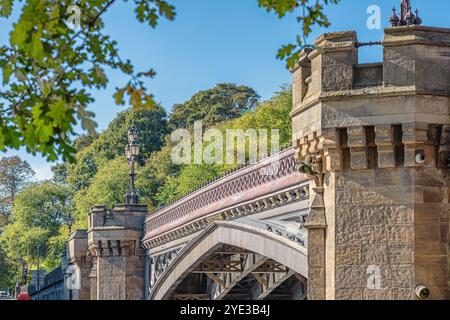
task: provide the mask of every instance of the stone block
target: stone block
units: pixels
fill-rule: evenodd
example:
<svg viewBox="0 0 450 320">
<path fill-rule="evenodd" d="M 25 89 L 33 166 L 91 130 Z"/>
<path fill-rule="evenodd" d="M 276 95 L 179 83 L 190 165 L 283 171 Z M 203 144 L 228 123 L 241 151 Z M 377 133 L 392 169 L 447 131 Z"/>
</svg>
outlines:
<svg viewBox="0 0 450 320">
<path fill-rule="evenodd" d="M 325 246 L 325 241 L 324 230 L 322 229 L 309 229 L 308 232 L 308 244 L 312 246 Z"/>
<path fill-rule="evenodd" d="M 308 286 L 315 287 L 324 288 L 325 284 L 325 271 L 323 267 L 310 267 L 308 270 Z"/>
<path fill-rule="evenodd" d="M 339 246 L 335 248 L 336 251 L 335 256 L 336 261 L 336 265 L 357 265 L 361 264 L 362 261 L 361 256 L 362 256 L 361 251 L 361 247 L 359 246 Z"/>
<path fill-rule="evenodd" d="M 361 288 L 366 287 L 367 283 L 367 279 L 366 268 L 363 266 L 355 265 L 357 266 L 336 266 L 336 271 L 335 286 L 337 290 L 343 288 Z"/>
<path fill-rule="evenodd" d="M 415 240 L 416 242 L 427 243 L 440 242 L 440 223 L 438 222 L 434 222 L 429 223 L 416 223 L 415 225 L 414 232 Z"/>
<path fill-rule="evenodd" d="M 367 265 L 376 265 L 378 266 L 386 264 L 389 262 L 388 249 L 388 245 L 386 244 L 367 244 L 362 247 L 362 255 L 363 263 Z"/>
<path fill-rule="evenodd" d="M 336 228 L 336 245 L 352 245 L 357 244 L 357 245 L 361 243 L 362 236 L 362 232 L 360 227 L 357 223 L 356 225 L 337 225 Z"/>
<path fill-rule="evenodd" d="M 393 288 L 392 291 L 392 299 L 395 300 L 412 300 L 414 297 L 414 293 L 412 288 L 408 289 L 397 288 Z"/>
<path fill-rule="evenodd" d="M 445 264 L 432 264 L 428 265 L 428 285 L 438 287 L 444 287 L 448 284 L 449 278 L 449 268 L 447 263 L 443 263 Z"/>
<path fill-rule="evenodd" d="M 404 264 L 406 265 L 392 265 L 382 266 L 381 270 L 383 281 L 382 283 L 391 288 L 411 288 L 414 284 L 414 265 Z"/>
<path fill-rule="evenodd" d="M 375 185 L 375 170 L 364 170 L 362 171 L 346 171 L 342 173 L 336 174 L 336 188 L 339 189 L 343 188 L 344 189 L 363 189 Z"/>
<path fill-rule="evenodd" d="M 445 188 L 441 187 L 427 187 L 423 189 L 423 201 L 426 203 L 442 203 L 444 200 L 445 190 L 446 192 Z"/>
<path fill-rule="evenodd" d="M 313 287 L 308 285 L 307 288 L 307 294 L 308 300 L 325 300 L 325 291 L 323 287 Z"/>
<path fill-rule="evenodd" d="M 308 245 L 308 266 L 311 267 L 323 267 L 325 262 L 325 247 L 323 246 L 314 246 Z"/>
<path fill-rule="evenodd" d="M 387 219 L 387 223 L 391 225 L 396 224 L 412 224 L 414 220 L 414 211 L 410 208 L 405 205 L 400 205 L 396 206 L 392 205 L 393 206 L 384 206 L 384 212 L 386 213 Z"/>
<path fill-rule="evenodd" d="M 392 300 L 393 296 L 393 294 L 392 289 L 369 289 L 365 288 L 364 291 L 364 300 Z"/>
<path fill-rule="evenodd" d="M 375 170 L 375 186 L 388 186 L 386 185 L 395 186 L 400 186 L 402 183 L 403 174 L 402 170 L 396 169 L 382 169 L 384 170 L 377 169 L 379 170 Z"/>
<path fill-rule="evenodd" d="M 340 288 L 336 290 L 335 297 L 336 300 L 363 300 L 363 289 L 359 288 L 351 289 L 344 288 Z"/>
<path fill-rule="evenodd" d="M 398 224 L 400 225 L 390 225 L 386 226 L 387 240 L 387 241 L 392 242 L 405 242 L 409 243 L 413 241 L 414 237 L 414 227 L 415 226 L 407 224 L 403 225 Z"/>
<path fill-rule="evenodd" d="M 389 242 L 388 245 L 388 251 L 389 263 L 392 264 L 409 264 L 414 262 L 414 254 L 413 247 L 412 243 L 395 243 Z"/>
</svg>

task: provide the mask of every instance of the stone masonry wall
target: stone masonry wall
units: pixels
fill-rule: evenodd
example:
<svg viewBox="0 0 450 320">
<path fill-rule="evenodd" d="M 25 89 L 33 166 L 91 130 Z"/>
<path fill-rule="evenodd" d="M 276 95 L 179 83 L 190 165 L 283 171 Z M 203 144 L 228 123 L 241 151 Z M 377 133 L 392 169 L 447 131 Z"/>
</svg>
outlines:
<svg viewBox="0 0 450 320">
<path fill-rule="evenodd" d="M 110 256 L 106 257 L 98 257 L 98 268 L 102 271 L 99 275 L 98 281 L 98 285 L 101 289 L 98 293 L 98 300 L 125 300 L 126 294 L 126 282 L 125 284 L 126 276 L 126 258 L 122 256 Z"/>
<path fill-rule="evenodd" d="M 300 170 L 312 179 L 316 191 L 311 196 L 310 214 L 305 225 L 311 234 L 308 243 L 308 299 L 424 299 L 415 290 L 423 285 L 430 291 L 429 299 L 450 299 L 449 198 L 450 172 L 450 29 L 416 26 L 386 28 L 383 43 L 383 62 L 368 66 L 358 65 L 358 42 L 356 33 L 349 31 L 324 34 L 314 42 L 320 50 L 305 50 L 300 53 L 297 65 L 293 70 L 293 139 Z M 362 72 L 361 68 L 371 68 L 371 72 Z"/>
<path fill-rule="evenodd" d="M 448 189 L 445 185 L 445 179 L 434 169 L 395 168 L 397 169 L 376 169 L 360 171 L 345 171 L 336 175 L 335 244 L 335 279 L 336 299 L 413 299 L 415 284 L 426 284 L 431 292 L 430 298 L 443 299 L 447 297 L 446 280 L 448 276 L 447 256 L 448 208 Z M 380 271 L 380 289 L 371 289 L 368 280 L 378 267 Z"/>
</svg>

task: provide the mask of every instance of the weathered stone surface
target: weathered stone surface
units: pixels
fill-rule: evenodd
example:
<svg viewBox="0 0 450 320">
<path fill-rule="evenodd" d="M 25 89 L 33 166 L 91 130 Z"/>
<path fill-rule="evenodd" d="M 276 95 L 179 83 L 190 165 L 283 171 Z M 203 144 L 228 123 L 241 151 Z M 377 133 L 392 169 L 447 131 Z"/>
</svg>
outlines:
<svg viewBox="0 0 450 320">
<path fill-rule="evenodd" d="M 336 266 L 336 279 L 335 286 L 337 289 L 344 288 L 362 288 L 366 287 L 367 283 L 367 279 L 366 268 L 361 265 L 354 265 L 350 266 Z"/>
<path fill-rule="evenodd" d="M 363 298 L 364 296 L 364 300 L 392 300 L 393 298 L 393 290 L 391 289 L 369 289 L 365 288 Z"/>
<path fill-rule="evenodd" d="M 144 291 L 143 287 L 144 279 L 144 261 L 142 258 L 145 252 L 139 247 L 140 243 L 144 219 L 147 213 L 146 207 L 140 206 L 118 206 L 110 211 L 103 207 L 98 207 L 91 211 L 89 220 L 88 241 L 88 245 L 93 256 L 93 267 L 90 275 L 91 295 L 91 299 L 96 300 L 140 300 L 144 298 Z"/>
<path fill-rule="evenodd" d="M 389 263 L 392 264 L 410 264 L 414 262 L 414 256 L 413 245 L 410 243 L 395 243 L 389 242 L 388 245 Z"/>
<path fill-rule="evenodd" d="M 336 264 L 339 265 L 357 265 L 361 264 L 361 258 L 362 254 L 361 251 L 361 247 L 357 246 L 339 246 L 337 247 L 336 248 Z"/>
<path fill-rule="evenodd" d="M 337 290 L 335 298 L 337 300 L 363 300 L 363 289 L 351 289 L 343 288 L 338 290 Z"/>
<path fill-rule="evenodd" d="M 446 145 L 440 149 L 447 149 L 446 135 L 439 140 L 440 132 L 450 124 L 450 64 L 447 58 L 450 52 L 450 30 L 420 27 L 386 29 L 384 44 L 383 69 L 376 65 L 364 67 L 357 65 L 354 51 L 348 49 L 353 40 L 351 34 L 326 35 L 318 41 L 333 48 L 340 47 L 344 49 L 327 56 L 315 51 L 311 55 L 311 80 L 321 95 L 311 95 L 302 105 L 319 113 L 319 130 L 339 130 L 341 140 L 332 146 L 342 148 L 333 152 L 342 156 L 342 166 L 335 170 L 330 165 L 324 169 L 335 174 L 335 183 L 326 184 L 324 196 L 326 216 L 328 220 L 326 250 L 333 263 L 326 263 L 326 276 L 336 281 L 327 281 L 326 295 L 338 299 L 413 299 L 414 288 L 419 280 L 434 290 L 433 298 L 442 297 L 450 279 L 448 271 L 449 257 L 449 204 L 450 194 L 448 173 L 439 167 L 439 144 Z M 379 290 L 368 290 L 366 269 L 370 266 L 380 267 L 383 288 Z M 307 120 L 303 120 L 301 111 L 292 116 L 299 126 L 294 128 L 294 135 L 312 130 Z M 353 76 L 353 86 L 344 90 L 347 85 L 345 79 Z M 428 77 L 430 69 L 437 74 L 436 79 Z M 353 63 L 353 74 L 344 70 Z M 339 76 L 329 72 L 342 72 Z"/>
<path fill-rule="evenodd" d="M 363 246 L 363 251 L 364 263 L 367 265 L 376 265 L 378 266 L 386 264 L 389 262 L 388 249 L 388 245 L 386 244 L 369 244 Z"/>
</svg>

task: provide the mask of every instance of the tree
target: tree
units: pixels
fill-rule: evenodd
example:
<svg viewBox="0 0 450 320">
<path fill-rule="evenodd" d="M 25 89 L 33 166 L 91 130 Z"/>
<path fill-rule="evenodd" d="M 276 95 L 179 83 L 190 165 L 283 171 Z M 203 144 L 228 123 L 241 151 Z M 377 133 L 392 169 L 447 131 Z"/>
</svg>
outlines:
<svg viewBox="0 0 450 320">
<path fill-rule="evenodd" d="M 227 120 L 236 118 L 248 111 L 253 109 L 258 101 L 259 96 L 252 88 L 245 86 L 240 86 L 233 84 L 223 83 L 204 91 L 200 91 L 187 101 L 183 103 L 174 106 L 170 115 L 169 124 L 171 129 L 191 127 L 195 121 L 202 120 L 205 127 L 209 127 L 213 125 Z"/>
<path fill-rule="evenodd" d="M 7 221 L 9 216 L 17 194 L 26 184 L 30 182 L 35 173 L 29 164 L 16 155 L 12 157 L 5 157 L 0 160 L 0 208 L 1 210 L 0 215 L 3 216 L 2 220 Z"/>
<path fill-rule="evenodd" d="M 153 152 L 161 149 L 164 143 L 164 138 L 169 131 L 167 123 L 167 115 L 165 110 L 159 105 L 155 105 L 154 110 L 137 110 L 139 111 L 127 110 L 119 113 L 109 125 L 107 129 L 100 135 L 98 139 L 94 141 L 94 146 L 100 158 L 113 159 L 119 156 L 125 157 L 125 148 L 128 143 L 127 133 L 133 123 L 139 132 L 140 146 L 141 146 L 138 160 L 142 165 L 145 159 Z"/>
<path fill-rule="evenodd" d="M 121 156 L 112 160 L 106 160 L 100 167 L 98 171 L 93 178 L 88 188 L 82 189 L 76 192 L 74 198 L 79 219 L 80 224 L 85 223 L 87 214 L 92 206 L 97 205 L 105 205 L 110 208 L 117 204 L 124 203 L 126 195 L 129 189 L 129 166 L 126 159 Z M 159 186 L 153 169 L 149 166 L 138 166 L 136 168 L 136 190 L 140 198 L 140 203 L 149 205 L 150 209 L 154 206 L 152 197 Z"/>
<path fill-rule="evenodd" d="M 72 203 L 70 191 L 66 188 L 51 182 L 44 182 L 42 183 L 34 184 L 24 189 L 17 195 L 12 216 L 12 223 L 6 226 L 3 233 L 0 238 L 0 245 L 5 251 L 8 257 L 13 260 L 18 260 L 24 258 L 31 264 L 35 262 L 36 258 L 36 244 L 39 239 L 41 243 L 42 266 L 52 269 L 58 264 L 67 237 L 66 218 L 72 210 Z"/>
<path fill-rule="evenodd" d="M 292 96 L 291 89 L 286 86 L 282 86 L 280 92 L 276 93 L 274 97 L 258 105 L 255 109 L 248 112 L 238 118 L 222 122 L 213 127 L 219 129 L 224 137 L 226 129 L 240 129 L 242 130 L 253 129 L 257 130 L 262 129 L 270 130 L 271 129 L 279 129 L 280 145 L 290 144 L 292 140 L 291 120 L 289 114 L 292 109 Z M 153 197 L 154 202 L 157 207 L 165 205 L 185 194 L 197 188 L 207 181 L 219 176 L 231 169 L 237 167 L 237 164 L 207 164 L 190 164 L 182 166 L 162 180 L 163 182 Z M 270 150 L 270 139 L 268 139 L 268 150 Z M 248 140 L 246 140 L 246 148 L 248 152 Z M 148 160 L 147 165 L 152 161 Z M 165 163 L 165 161 L 160 161 L 160 163 Z M 164 170 L 168 170 L 166 165 Z"/>
<path fill-rule="evenodd" d="M 14 265 L 11 260 L 7 257 L 6 252 L 0 246 L 0 288 L 11 288 L 14 284 L 14 279 L 15 269 Z"/>
<path fill-rule="evenodd" d="M 153 110 L 140 110 L 136 111 L 128 110 L 119 113 L 113 121 L 109 124 L 108 128 L 89 144 L 79 150 L 76 154 L 76 162 L 67 166 L 67 181 L 73 191 L 77 191 L 86 188 L 90 186 L 91 181 L 99 169 L 100 163 L 120 157 L 125 158 L 124 151 L 127 142 L 127 133 L 133 121 L 139 131 L 141 150 L 138 160 L 139 164 L 144 164 L 145 160 L 151 153 L 160 149 L 164 143 L 164 138 L 168 131 L 166 116 L 165 110 L 157 104 Z"/>
<path fill-rule="evenodd" d="M 143 78 L 154 77 L 156 73 L 153 69 L 137 72 L 130 61 L 119 56 L 118 43 L 104 33 L 105 25 L 102 17 L 118 0 L 82 0 L 78 1 L 30 0 L 24 1 L 2 0 L 0 4 L 0 17 L 9 18 L 15 4 L 21 9 L 21 14 L 11 29 L 9 43 L 0 47 L 0 68 L 2 72 L 4 89 L 0 92 L 0 149 L 25 147 L 31 154 L 39 153 L 54 161 L 60 154 L 64 160 L 74 160 L 75 149 L 70 138 L 78 121 L 90 134 L 94 132 L 96 124 L 93 120 L 94 114 L 86 109 L 93 100 L 90 90 L 105 88 L 108 83 L 105 68 L 118 69 L 129 77 L 129 81 L 117 89 L 115 96 L 116 104 L 123 105 L 127 95 L 129 104 L 135 109 L 154 108 L 155 104 L 153 97 L 146 89 Z M 313 25 L 328 26 L 329 22 L 324 12 L 324 6 L 340 0 L 257 0 L 259 5 L 270 12 L 274 12 L 281 18 L 291 11 L 298 10 L 302 12 L 297 19 L 302 25 L 302 35 L 308 35 Z M 166 0 L 152 0 L 140 1 L 127 1 L 133 8 L 138 21 L 148 23 L 152 28 L 156 27 L 160 18 L 175 19 L 175 8 Z M 297 36 L 296 43 L 283 46 L 278 53 L 278 57 L 287 60 L 290 67 L 295 63 L 295 58 L 302 45 L 302 36 Z"/>
<path fill-rule="evenodd" d="M 58 163 L 51 167 L 51 170 L 53 174 L 53 178 L 52 179 L 55 183 L 63 185 L 67 183 L 68 173 L 68 164 L 64 162 L 65 163 Z"/>
</svg>

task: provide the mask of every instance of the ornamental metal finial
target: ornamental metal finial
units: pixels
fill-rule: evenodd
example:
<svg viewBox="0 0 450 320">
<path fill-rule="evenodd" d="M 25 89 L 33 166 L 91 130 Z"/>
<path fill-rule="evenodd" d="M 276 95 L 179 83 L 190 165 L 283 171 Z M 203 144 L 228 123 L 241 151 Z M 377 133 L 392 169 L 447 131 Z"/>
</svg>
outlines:
<svg viewBox="0 0 450 320">
<path fill-rule="evenodd" d="M 417 8 L 415 11 L 415 15 L 414 13 L 411 5 L 410 0 L 403 0 L 401 1 L 400 10 L 400 17 L 397 16 L 395 8 L 393 10 L 393 14 L 390 18 L 389 20 L 392 26 L 393 27 L 409 25 L 420 25 L 422 24 L 422 20 L 419 16 L 419 12 Z"/>
</svg>

